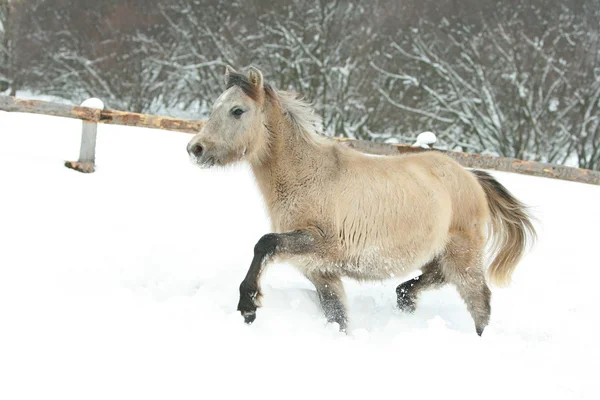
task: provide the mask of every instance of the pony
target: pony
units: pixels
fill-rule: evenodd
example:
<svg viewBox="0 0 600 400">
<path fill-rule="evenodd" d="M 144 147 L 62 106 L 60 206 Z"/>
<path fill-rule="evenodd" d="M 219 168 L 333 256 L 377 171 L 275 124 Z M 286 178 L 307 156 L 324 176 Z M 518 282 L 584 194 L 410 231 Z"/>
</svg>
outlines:
<svg viewBox="0 0 600 400">
<path fill-rule="evenodd" d="M 341 331 L 347 332 L 349 322 L 342 278 L 370 281 L 382 280 L 422 271 L 419 276 L 402 283 L 396 289 L 398 307 L 405 312 L 414 312 L 421 291 L 452 283 L 463 299 L 474 322 L 476 333 L 481 336 L 490 319 L 491 292 L 487 282 L 501 287 L 510 283 L 512 273 L 536 235 L 527 207 L 487 172 L 464 168 L 452 158 L 437 151 L 376 157 L 361 153 L 318 132 L 320 119 L 308 103 L 292 92 L 278 91 L 264 81 L 262 71 L 250 66 L 246 76 L 227 65 L 225 73 L 226 89 L 215 101 L 209 118 L 186 147 L 192 163 L 205 168 L 243 161 L 249 164 L 265 203 L 272 229 L 254 245 L 254 254 L 246 275 L 240 285 L 238 309 L 247 324 L 252 323 L 261 304 L 261 276 L 267 264 L 284 261 L 294 266 L 314 285 L 327 322 L 338 324 Z M 487 250 L 493 257 L 486 274 L 483 261 Z"/>
</svg>

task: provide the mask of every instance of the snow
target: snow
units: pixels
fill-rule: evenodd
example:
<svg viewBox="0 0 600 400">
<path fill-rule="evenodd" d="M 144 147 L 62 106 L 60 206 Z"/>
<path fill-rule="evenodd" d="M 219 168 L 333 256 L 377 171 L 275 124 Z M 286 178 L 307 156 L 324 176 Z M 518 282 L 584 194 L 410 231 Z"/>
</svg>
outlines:
<svg viewBox="0 0 600 400">
<path fill-rule="evenodd" d="M 269 227 L 260 197 L 247 167 L 202 171 L 189 163 L 185 149 L 190 135 L 126 127 L 99 125 L 96 173 L 82 174 L 64 167 L 62 161 L 78 159 L 80 121 L 42 116 L 0 113 L 0 399 L 195 399 L 256 398 L 265 399 L 350 398 L 488 399 L 527 398 L 562 399 L 597 399 L 600 395 L 596 371 L 600 370 L 598 238 L 600 187 L 496 172 L 492 174 L 534 209 L 541 241 L 519 266 L 509 289 L 493 289 L 491 324 L 479 339 L 464 305 L 452 287 L 425 293 L 414 316 L 402 314 L 395 307 L 395 287 L 403 278 L 377 283 L 346 282 L 351 326 L 347 337 L 325 323 L 313 287 L 287 264 L 270 265 L 263 278 L 264 302 L 253 325 L 246 326 L 237 311 L 238 287 L 250 263 L 255 242 Z"/>
<path fill-rule="evenodd" d="M 81 106 L 84 107 L 92 108 L 96 109 L 103 110 L 105 106 L 102 100 L 101 100 L 97 98 L 89 98 L 82 102 Z"/>
<path fill-rule="evenodd" d="M 38 100 L 63 104 L 76 105 L 72 101 L 59 96 L 49 95 L 30 90 L 18 90 L 16 95 L 19 99 L 30 100 Z M 9 96 L 10 89 L 8 90 L 2 94 L 4 95 Z"/>
<path fill-rule="evenodd" d="M 421 148 L 429 149 L 431 144 L 435 143 L 437 139 L 436 136 L 433 132 L 428 131 L 420 133 L 417 137 L 416 142 L 411 146 L 416 147 L 423 147 Z"/>
<path fill-rule="evenodd" d="M 548 109 L 551 112 L 556 112 L 558 109 L 559 104 L 560 106 L 560 101 L 556 98 L 552 98 L 549 102 Z"/>
</svg>

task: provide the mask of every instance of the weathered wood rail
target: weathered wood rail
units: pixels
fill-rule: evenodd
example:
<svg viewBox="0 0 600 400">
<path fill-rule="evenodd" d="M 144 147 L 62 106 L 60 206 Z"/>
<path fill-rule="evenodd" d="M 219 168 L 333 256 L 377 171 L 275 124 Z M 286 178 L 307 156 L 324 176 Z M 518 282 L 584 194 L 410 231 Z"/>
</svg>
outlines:
<svg viewBox="0 0 600 400">
<path fill-rule="evenodd" d="M 173 118 L 169 117 L 135 113 L 106 109 L 102 110 L 79 106 L 73 106 L 57 103 L 34 100 L 25 100 L 7 96 L 0 96 L 0 110 L 11 112 L 15 112 L 39 114 L 61 117 L 79 119 L 85 121 L 108 124 L 142 127 L 190 133 L 198 132 L 205 121 L 193 121 Z"/>
<path fill-rule="evenodd" d="M 538 162 L 443 150 L 439 149 L 425 149 L 408 145 L 394 144 L 387 144 L 342 138 L 331 138 L 365 153 L 383 155 L 429 151 L 440 151 L 455 159 L 464 167 L 486 169 L 576 182 L 600 185 L 600 171 L 596 171 Z M 0 96 L 0 111 L 41 114 L 53 116 L 78 119 L 89 122 L 140 127 L 190 133 L 197 133 L 205 122 L 201 120 L 187 120 L 155 115 L 142 114 L 106 109 L 97 109 L 79 106 L 72 106 L 49 102 L 33 100 L 24 100 L 13 97 Z M 78 162 L 66 162 L 65 166 L 85 172 L 93 172 L 94 164 Z"/>
</svg>

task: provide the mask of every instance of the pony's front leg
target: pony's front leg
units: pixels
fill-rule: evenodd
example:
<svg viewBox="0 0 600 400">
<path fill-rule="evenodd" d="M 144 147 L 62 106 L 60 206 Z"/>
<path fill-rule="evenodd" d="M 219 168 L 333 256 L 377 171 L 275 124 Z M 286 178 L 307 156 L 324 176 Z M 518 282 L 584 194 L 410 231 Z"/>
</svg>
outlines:
<svg viewBox="0 0 600 400">
<path fill-rule="evenodd" d="M 342 282 L 339 276 L 328 274 L 317 274 L 313 273 L 308 277 L 315 286 L 320 300 L 321 306 L 328 322 L 338 324 L 341 332 L 346 332 L 348 320 L 347 315 L 345 302 L 346 298 Z"/>
<path fill-rule="evenodd" d="M 254 256 L 250 267 L 245 278 L 240 285 L 240 297 L 238 305 L 238 310 L 243 316 L 246 323 L 250 324 L 256 319 L 256 312 L 261 295 L 259 282 L 262 271 L 265 265 L 276 255 L 300 255 L 316 251 L 316 237 L 308 231 L 304 230 L 298 230 L 296 231 L 281 233 L 272 233 L 264 235 L 257 243 L 254 248 Z"/>
</svg>

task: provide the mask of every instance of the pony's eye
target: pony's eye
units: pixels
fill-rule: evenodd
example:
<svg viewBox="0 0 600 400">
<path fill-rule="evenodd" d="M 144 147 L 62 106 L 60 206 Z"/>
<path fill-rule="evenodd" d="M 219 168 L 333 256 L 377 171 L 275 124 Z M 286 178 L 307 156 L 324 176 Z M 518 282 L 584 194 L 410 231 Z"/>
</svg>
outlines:
<svg viewBox="0 0 600 400">
<path fill-rule="evenodd" d="M 237 118 L 239 118 L 244 112 L 241 108 L 237 107 L 231 111 L 232 115 L 236 117 Z"/>
</svg>

